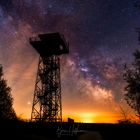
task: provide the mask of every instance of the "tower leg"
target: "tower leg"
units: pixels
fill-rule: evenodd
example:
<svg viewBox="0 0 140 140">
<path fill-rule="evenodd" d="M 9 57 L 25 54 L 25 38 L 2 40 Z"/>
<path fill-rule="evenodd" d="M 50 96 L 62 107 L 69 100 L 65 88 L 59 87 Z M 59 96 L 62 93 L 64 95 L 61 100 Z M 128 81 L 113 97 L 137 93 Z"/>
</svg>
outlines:
<svg viewBox="0 0 140 140">
<path fill-rule="evenodd" d="M 54 55 L 47 57 L 40 57 L 39 60 L 37 75 L 36 79 L 34 95 L 33 102 L 31 117 L 31 120 L 34 121 L 56 122 L 61 122 L 62 120 L 62 113 L 61 96 L 61 92 L 60 73 L 60 61 L 58 56 Z"/>
</svg>

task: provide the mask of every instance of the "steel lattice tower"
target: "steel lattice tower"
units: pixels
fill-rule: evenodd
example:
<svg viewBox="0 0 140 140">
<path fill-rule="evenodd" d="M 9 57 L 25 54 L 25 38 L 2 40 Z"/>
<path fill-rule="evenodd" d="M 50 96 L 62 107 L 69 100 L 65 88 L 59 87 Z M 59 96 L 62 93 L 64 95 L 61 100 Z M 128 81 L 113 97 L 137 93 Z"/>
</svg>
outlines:
<svg viewBox="0 0 140 140">
<path fill-rule="evenodd" d="M 38 37 L 32 38 L 30 38 L 30 43 L 33 47 L 39 54 L 40 55 L 39 59 L 37 75 L 36 79 L 34 95 L 32 108 L 31 119 L 32 121 L 36 121 L 55 122 L 61 122 L 62 120 L 62 112 L 61 95 L 61 91 L 60 72 L 60 60 L 59 55 L 66 54 L 69 52 L 68 45 L 63 36 L 58 33 L 50 33 L 48 34 L 39 34 Z"/>
</svg>

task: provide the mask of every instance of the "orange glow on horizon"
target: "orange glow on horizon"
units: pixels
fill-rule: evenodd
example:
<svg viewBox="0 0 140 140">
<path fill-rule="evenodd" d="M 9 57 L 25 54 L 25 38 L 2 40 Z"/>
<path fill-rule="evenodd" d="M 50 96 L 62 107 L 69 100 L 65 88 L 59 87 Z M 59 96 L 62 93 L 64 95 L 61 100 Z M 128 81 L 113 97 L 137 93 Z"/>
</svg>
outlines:
<svg viewBox="0 0 140 140">
<path fill-rule="evenodd" d="M 67 119 L 70 118 L 74 119 L 75 122 L 86 123 L 117 123 L 120 118 L 121 120 L 121 115 L 119 114 L 113 114 L 101 113 L 83 112 L 79 112 L 75 113 L 63 114 L 63 122 L 67 122 Z M 27 114 L 19 114 L 19 115 L 17 114 L 20 119 L 29 120 L 30 120 L 30 118 L 31 114 L 29 113 Z"/>
<path fill-rule="evenodd" d="M 123 120 L 123 119 L 122 115 L 118 113 L 118 114 L 107 112 L 76 112 L 76 113 L 74 112 L 72 113 L 63 113 L 63 122 L 67 122 L 68 120 L 68 118 L 74 119 L 74 122 L 85 123 L 117 123 L 120 121 L 118 120 Z M 17 113 L 18 118 L 21 119 L 29 121 L 31 117 L 31 114 L 29 110 L 27 114 L 19 114 Z M 134 119 L 137 120 L 137 118 Z"/>
<path fill-rule="evenodd" d="M 73 113 L 72 115 L 72 113 L 68 115 L 64 114 L 63 119 L 64 122 L 66 122 L 68 117 L 74 119 L 75 122 L 88 123 L 117 123 L 119 119 L 120 121 L 121 117 L 121 114 L 106 113 L 94 112 L 96 113 L 90 112 L 81 112 L 77 113 Z"/>
<path fill-rule="evenodd" d="M 93 113 L 81 113 L 81 117 L 79 119 L 82 121 L 80 122 L 89 123 L 93 123 L 94 122 L 94 118 L 95 114 Z"/>
</svg>

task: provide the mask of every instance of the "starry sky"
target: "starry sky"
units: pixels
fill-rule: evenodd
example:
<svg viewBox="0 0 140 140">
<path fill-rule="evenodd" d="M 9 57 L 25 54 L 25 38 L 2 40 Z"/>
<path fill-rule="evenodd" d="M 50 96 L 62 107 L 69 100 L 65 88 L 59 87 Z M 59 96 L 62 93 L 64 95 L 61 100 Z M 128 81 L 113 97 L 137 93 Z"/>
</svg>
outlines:
<svg viewBox="0 0 140 140">
<path fill-rule="evenodd" d="M 125 103 L 123 93 L 124 95 L 124 89 L 125 83 L 122 77 L 123 71 L 123 63 L 130 63 L 133 59 L 132 54 L 135 50 L 140 48 L 138 41 L 138 36 L 136 28 L 140 27 L 140 11 L 134 6 L 139 0 L 60 0 L 0 0 L 0 62 L 3 66 L 4 70 L 4 76 L 8 84 L 12 89 L 12 95 L 14 99 L 14 107 L 18 116 L 25 118 L 30 118 L 34 89 L 38 60 L 39 56 L 29 43 L 29 37 L 35 36 L 40 33 L 59 32 L 63 34 L 69 43 L 70 51 L 69 55 L 65 55 L 61 56 L 61 72 L 62 94 L 63 116 L 65 118 L 69 116 L 75 118 L 75 120 L 83 122 L 114 122 L 120 118 L 121 118 L 120 108 L 119 106 L 121 105 L 128 110 L 128 107 Z"/>
</svg>

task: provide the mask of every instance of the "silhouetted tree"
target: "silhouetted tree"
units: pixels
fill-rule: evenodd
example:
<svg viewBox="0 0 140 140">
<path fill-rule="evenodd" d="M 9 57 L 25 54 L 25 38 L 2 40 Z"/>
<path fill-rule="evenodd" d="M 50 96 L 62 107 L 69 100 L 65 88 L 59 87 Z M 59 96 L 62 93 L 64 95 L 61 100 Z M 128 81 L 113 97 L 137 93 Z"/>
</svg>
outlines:
<svg viewBox="0 0 140 140">
<path fill-rule="evenodd" d="M 12 106 L 13 102 L 13 99 L 11 95 L 11 88 L 7 86 L 6 80 L 3 78 L 3 69 L 1 64 L 0 66 L 0 120 L 7 119 L 14 119 L 16 118 L 16 114 Z"/>
<path fill-rule="evenodd" d="M 125 64 L 124 72 L 123 77 L 124 75 L 124 80 L 125 80 L 127 84 L 125 88 L 126 93 L 125 94 L 125 98 L 130 107 L 134 109 L 136 111 L 136 115 L 140 118 L 140 51 L 137 50 L 133 55 L 134 55 L 134 62 L 132 64 L 131 68 L 128 68 Z"/>
</svg>

